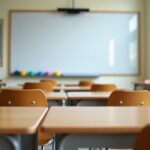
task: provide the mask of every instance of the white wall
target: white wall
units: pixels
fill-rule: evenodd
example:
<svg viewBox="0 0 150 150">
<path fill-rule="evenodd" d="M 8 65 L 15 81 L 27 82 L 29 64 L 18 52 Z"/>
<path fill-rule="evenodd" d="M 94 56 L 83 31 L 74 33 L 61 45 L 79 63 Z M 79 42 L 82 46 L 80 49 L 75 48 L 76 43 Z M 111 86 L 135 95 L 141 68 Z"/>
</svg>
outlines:
<svg viewBox="0 0 150 150">
<path fill-rule="evenodd" d="M 141 23 L 140 21 L 141 29 L 141 50 L 140 54 L 141 54 L 140 58 L 141 62 L 141 75 L 139 76 L 120 76 L 110 77 L 112 76 L 106 77 L 100 77 L 96 79 L 93 79 L 97 82 L 114 82 L 120 86 L 121 87 L 128 87 L 128 86 L 132 87 L 132 86 L 131 82 L 136 80 L 139 79 L 141 80 L 145 78 L 146 74 L 146 65 L 145 67 L 146 61 L 145 59 L 146 55 L 146 49 L 145 44 L 146 46 L 145 29 L 145 7 L 144 0 L 76 0 L 76 7 L 88 7 L 93 10 L 117 11 L 137 11 L 141 13 Z M 28 10 L 26 9 L 35 10 L 48 10 L 55 9 L 58 7 L 67 7 L 71 6 L 71 0 L 0 0 L 0 18 L 4 18 L 4 37 L 3 52 L 4 64 L 2 68 L 0 68 L 0 77 L 2 78 L 6 78 L 8 77 L 7 73 L 8 67 L 8 20 L 9 10 L 15 9 L 16 10 L 20 9 L 21 10 Z M 18 78 L 20 79 L 14 78 L 8 78 L 8 81 L 13 84 L 14 83 L 20 82 L 28 80 L 32 80 L 34 79 L 25 78 L 26 79 Z M 62 80 L 60 78 L 60 82 L 64 82 L 71 81 L 72 79 L 68 79 Z M 73 79 L 73 81 L 76 82 L 80 79 Z M 149 74 L 150 76 L 150 72 L 149 70 Z"/>
<path fill-rule="evenodd" d="M 145 33 L 147 33 L 146 37 L 147 45 L 147 78 L 149 78 L 150 80 L 150 0 L 146 0 L 146 26 L 147 32 Z"/>
</svg>

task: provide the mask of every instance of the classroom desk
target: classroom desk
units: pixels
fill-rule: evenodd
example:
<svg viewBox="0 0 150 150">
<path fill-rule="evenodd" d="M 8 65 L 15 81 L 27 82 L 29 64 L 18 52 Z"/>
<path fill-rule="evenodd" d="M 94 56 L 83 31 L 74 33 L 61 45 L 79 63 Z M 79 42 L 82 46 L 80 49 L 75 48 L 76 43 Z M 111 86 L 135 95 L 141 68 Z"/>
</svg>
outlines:
<svg viewBox="0 0 150 150">
<path fill-rule="evenodd" d="M 86 100 L 84 99 L 89 100 L 93 99 L 100 100 L 104 99 L 107 100 L 108 99 L 111 93 L 112 92 L 92 92 L 88 91 L 90 92 L 68 92 L 67 94 L 67 98 L 70 100 Z"/>
<path fill-rule="evenodd" d="M 46 92 L 46 93 L 48 100 L 58 100 L 67 99 L 67 96 L 65 92 Z"/>
<path fill-rule="evenodd" d="M 65 100 L 67 99 L 67 96 L 65 92 L 46 92 L 47 97 L 49 105 L 50 106 L 62 105 L 66 105 L 65 102 L 66 104 Z"/>
<path fill-rule="evenodd" d="M 150 107 L 52 107 L 49 111 L 43 123 L 42 122 L 42 127 L 43 131 L 47 132 L 51 132 L 56 134 L 56 140 L 59 135 L 68 134 L 61 141 L 59 145 L 61 148 L 61 150 L 74 150 L 78 148 L 92 147 L 96 148 L 97 147 L 122 148 L 132 148 L 137 134 L 143 127 L 150 123 Z M 57 145 L 57 139 L 56 142 Z"/>
<path fill-rule="evenodd" d="M 8 147 L 7 146 L 11 147 L 12 150 L 38 150 L 37 135 L 37 131 L 38 127 L 40 124 L 48 109 L 43 107 L 0 107 L 0 148 L 8 150 L 7 149 Z M 3 146 L 4 142 L 6 147 Z"/>
<path fill-rule="evenodd" d="M 146 83 L 141 81 L 142 82 L 133 82 L 134 86 L 134 90 L 137 90 L 139 86 L 140 87 L 143 89 L 144 88 L 149 88 L 150 90 L 150 83 Z"/>
<path fill-rule="evenodd" d="M 68 92 L 67 95 L 68 102 L 69 104 L 67 105 L 78 105 L 80 101 L 82 101 L 82 105 L 87 106 L 107 106 L 107 102 L 109 97 L 111 93 L 112 92 L 92 92 L 88 91 L 86 92 Z"/>
<path fill-rule="evenodd" d="M 6 82 L 2 81 L 0 81 L 0 87 L 6 86 Z"/>
<path fill-rule="evenodd" d="M 91 89 L 91 87 L 89 86 L 65 86 L 61 88 L 63 89 L 61 90 L 64 90 L 66 92 L 70 92 L 77 91 L 75 92 L 79 91 L 77 92 L 84 91 L 90 91 Z"/>
<path fill-rule="evenodd" d="M 69 86 L 68 85 L 64 86 L 66 85 L 62 85 L 58 86 L 60 85 L 54 87 L 54 91 L 58 91 L 56 92 L 62 91 L 66 92 L 73 91 L 90 91 L 91 87 L 86 87 L 88 86 L 83 87 L 85 86 L 81 86 L 74 84 L 76 85 L 73 84 Z M 23 85 L 24 84 L 20 84 L 18 85 L 22 87 Z"/>
<path fill-rule="evenodd" d="M 62 84 L 67 87 L 68 86 L 79 86 L 79 83 L 64 83 L 66 84 Z"/>
</svg>

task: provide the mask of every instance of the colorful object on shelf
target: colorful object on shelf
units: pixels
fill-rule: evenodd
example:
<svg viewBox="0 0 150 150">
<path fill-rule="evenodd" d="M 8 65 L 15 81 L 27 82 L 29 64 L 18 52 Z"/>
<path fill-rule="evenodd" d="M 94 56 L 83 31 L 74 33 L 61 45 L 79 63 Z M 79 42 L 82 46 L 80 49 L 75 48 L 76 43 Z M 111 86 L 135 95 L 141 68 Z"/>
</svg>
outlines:
<svg viewBox="0 0 150 150">
<path fill-rule="evenodd" d="M 51 76 L 51 73 L 49 72 L 45 72 L 45 76 Z"/>
<path fill-rule="evenodd" d="M 20 73 L 17 69 L 16 72 L 15 70 L 13 74 L 16 75 L 20 75 Z"/>
<path fill-rule="evenodd" d="M 26 76 L 27 74 L 27 72 L 23 71 L 21 71 L 20 74 L 20 76 Z"/>
<path fill-rule="evenodd" d="M 23 71 L 19 71 L 17 70 L 13 72 L 13 75 L 18 76 L 22 76 L 23 77 L 28 76 L 32 77 L 37 76 L 42 77 L 46 76 L 47 77 L 53 77 L 51 76 L 56 77 L 61 77 L 62 75 L 63 74 L 59 71 L 55 71 L 57 72 L 52 73 L 49 71 L 44 72 L 40 71 L 39 72 L 29 71 L 30 72 Z"/>
<path fill-rule="evenodd" d="M 45 74 L 45 73 L 40 71 L 35 75 L 40 76 L 44 76 Z"/>
<path fill-rule="evenodd" d="M 29 73 L 28 71 L 28 76 L 35 76 L 37 74 L 35 72 L 31 71 Z"/>
<path fill-rule="evenodd" d="M 61 75 L 63 74 L 59 71 L 58 71 L 53 74 L 57 77 L 63 76 Z"/>
</svg>

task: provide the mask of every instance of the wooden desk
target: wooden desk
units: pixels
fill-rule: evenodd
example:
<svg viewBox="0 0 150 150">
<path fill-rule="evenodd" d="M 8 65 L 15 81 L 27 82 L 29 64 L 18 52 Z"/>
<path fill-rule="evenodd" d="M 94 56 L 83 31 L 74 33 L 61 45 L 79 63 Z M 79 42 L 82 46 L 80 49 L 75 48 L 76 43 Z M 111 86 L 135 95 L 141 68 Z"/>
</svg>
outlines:
<svg viewBox="0 0 150 150">
<path fill-rule="evenodd" d="M 29 107 L 0 107 L 0 141 L 6 139 L 12 144 L 15 149 L 16 150 L 28 150 L 37 150 L 38 143 L 37 142 L 37 130 L 40 124 L 48 109 L 43 107 L 33 107 L 35 108 Z M 17 142 L 17 145 L 14 143 Z"/>
<path fill-rule="evenodd" d="M 55 91 L 59 91 L 59 90 L 67 92 L 72 91 L 90 91 L 91 87 L 87 87 L 75 86 L 61 86 L 59 87 L 60 86 L 54 88 Z"/>
<path fill-rule="evenodd" d="M 111 93 L 112 92 L 68 92 L 67 94 L 67 98 L 71 100 L 86 100 L 84 99 L 89 100 L 94 99 L 99 100 L 106 99 L 106 101 L 109 97 Z"/>
<path fill-rule="evenodd" d="M 67 96 L 65 92 L 46 92 L 46 93 L 48 100 L 60 100 L 67 99 Z"/>
<path fill-rule="evenodd" d="M 61 108 L 56 107 L 52 107 L 49 111 L 42 125 L 42 127 L 45 132 L 49 132 L 56 133 L 56 135 L 69 133 L 69 135 L 65 137 L 62 141 L 60 145 L 65 148 L 61 150 L 67 150 L 71 149 L 73 150 L 77 147 L 99 147 L 122 148 L 132 148 L 137 134 L 143 127 L 150 123 L 150 107 L 59 107 Z"/>
<path fill-rule="evenodd" d="M 65 86 L 67 87 L 63 87 L 63 89 L 65 92 L 74 91 L 90 91 L 91 89 L 91 87 L 84 86 L 86 87 L 82 86 Z"/>
<path fill-rule="evenodd" d="M 68 86 L 79 86 L 79 83 L 67 83 L 63 85 L 67 87 Z"/>
<path fill-rule="evenodd" d="M 112 92 L 92 92 L 88 91 L 86 92 L 67 92 L 68 105 L 72 105 L 73 106 L 77 105 L 92 106 L 107 106 L 107 102 L 109 97 L 111 93 Z"/>
<path fill-rule="evenodd" d="M 0 87 L 6 86 L 6 82 L 2 81 L 0 81 Z"/>
<path fill-rule="evenodd" d="M 91 87 L 87 87 L 86 85 L 86 87 L 77 85 L 75 84 L 73 84 L 69 86 L 68 87 L 69 83 L 68 85 L 64 86 L 66 85 L 59 85 L 55 87 L 54 88 L 55 93 L 57 90 L 57 92 L 60 91 L 68 92 L 69 91 L 90 91 Z M 18 86 L 23 86 L 23 84 L 18 84 Z"/>
<path fill-rule="evenodd" d="M 46 92 L 47 97 L 48 101 L 49 107 L 52 106 L 57 106 L 66 105 L 66 102 L 67 96 L 65 92 Z"/>
<path fill-rule="evenodd" d="M 133 82 L 134 86 L 134 90 L 137 90 L 139 86 L 140 87 L 143 88 L 141 89 L 148 88 L 150 89 L 150 83 L 146 83 L 141 81 L 142 82 Z"/>
</svg>

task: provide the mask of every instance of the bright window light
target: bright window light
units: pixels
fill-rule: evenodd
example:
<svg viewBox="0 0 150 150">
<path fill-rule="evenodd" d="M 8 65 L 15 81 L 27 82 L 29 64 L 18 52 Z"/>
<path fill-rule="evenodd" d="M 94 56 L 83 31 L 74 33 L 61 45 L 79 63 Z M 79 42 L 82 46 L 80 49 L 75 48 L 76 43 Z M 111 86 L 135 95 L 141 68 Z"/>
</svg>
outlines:
<svg viewBox="0 0 150 150">
<path fill-rule="evenodd" d="M 137 41 L 133 41 L 130 43 L 129 54 L 129 58 L 131 66 L 135 66 L 136 64 L 137 54 L 136 56 L 137 45 Z"/>
<path fill-rule="evenodd" d="M 136 29 L 137 31 L 138 23 L 138 16 L 136 15 L 134 15 L 129 22 L 129 32 L 131 33 L 135 31 Z"/>
</svg>

